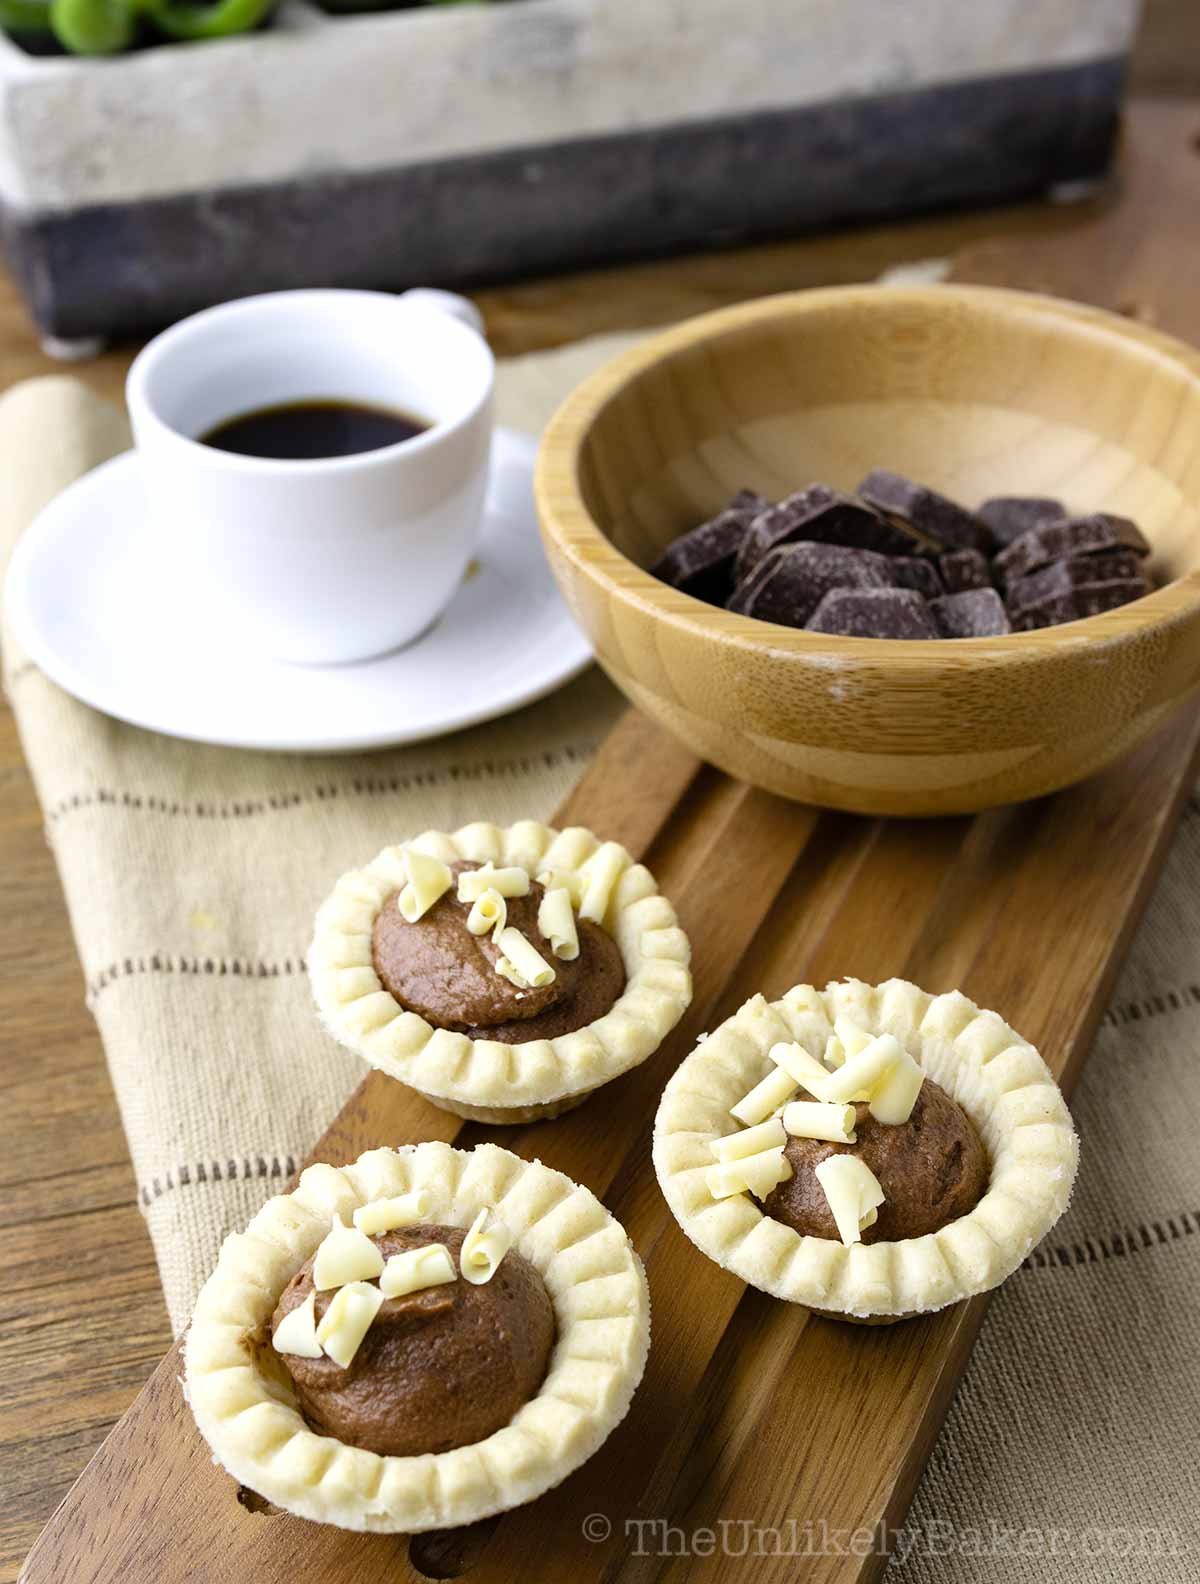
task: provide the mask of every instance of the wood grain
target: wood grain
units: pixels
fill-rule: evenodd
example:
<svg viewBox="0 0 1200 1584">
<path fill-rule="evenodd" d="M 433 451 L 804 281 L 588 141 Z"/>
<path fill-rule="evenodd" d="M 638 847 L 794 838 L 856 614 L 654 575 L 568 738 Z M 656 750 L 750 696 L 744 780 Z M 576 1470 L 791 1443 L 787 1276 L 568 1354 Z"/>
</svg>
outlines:
<svg viewBox="0 0 1200 1584">
<path fill-rule="evenodd" d="M 281 1580 L 299 1555 L 316 1575 L 378 1581 L 441 1576 L 447 1566 L 482 1584 L 521 1579 L 534 1549 L 558 1575 L 580 1581 L 737 1578 L 736 1559 L 719 1554 L 682 1561 L 655 1553 L 655 1525 L 671 1523 L 688 1532 L 739 1519 L 781 1528 L 790 1518 L 820 1519 L 834 1531 L 887 1534 L 899 1524 L 985 1311 L 980 1300 L 896 1327 L 848 1328 L 746 1290 L 687 1243 L 669 1215 L 648 1163 L 653 1111 L 664 1081 L 698 1035 L 759 989 L 774 997 L 798 979 L 907 974 L 936 991 L 956 986 L 1003 1013 L 1067 1080 L 1076 1072 L 1193 775 L 1200 711 L 1193 708 L 1169 731 L 1085 787 L 992 816 L 982 839 L 975 821 L 872 824 L 801 807 L 681 762 L 657 728 L 635 715 L 618 728 L 559 822 L 588 817 L 608 830 L 603 787 L 612 786 L 635 850 L 655 867 L 693 941 L 697 998 L 681 1024 L 651 1059 L 554 1123 L 498 1130 L 439 1114 L 432 1134 L 470 1147 L 490 1137 L 588 1183 L 624 1223 L 645 1261 L 653 1305 L 654 1346 L 630 1415 L 589 1463 L 537 1503 L 464 1533 L 414 1541 L 352 1535 L 239 1505 L 235 1483 L 215 1469 L 180 1400 L 176 1348 L 99 1452 L 29 1555 L 26 1584 L 89 1579 L 97 1584 L 181 1576 L 206 1584 L 244 1573 Z M 429 1106 L 411 1091 L 372 1074 L 318 1146 L 314 1157 L 338 1163 L 370 1147 L 431 1136 Z M 875 1577 L 886 1561 L 883 1546 L 865 1558 L 828 1554 L 805 1562 L 805 1580 L 850 1584 Z M 988 930 L 947 935 L 943 920 L 968 896 Z M 795 1577 L 793 1557 L 756 1558 L 756 1575 L 771 1584 Z M 581 1518 L 600 1513 L 611 1528 L 604 1541 L 581 1535 Z M 640 765 L 636 806 L 617 772 Z M 1105 833 L 1106 863 L 1094 863 L 1097 830 Z"/>
<path fill-rule="evenodd" d="M 844 287 L 784 294 L 693 318 L 630 350 L 579 385 L 547 425 L 534 484 L 547 561 L 607 674 L 637 706 L 722 770 L 785 797 L 862 813 L 909 816 L 967 813 L 1052 792 L 1097 772 L 1157 726 L 1200 685 L 1200 454 L 1180 438 L 1200 426 L 1200 352 L 1131 320 L 1046 297 L 970 285 Z M 718 514 L 743 487 L 778 501 L 818 479 L 848 491 L 876 466 L 893 468 L 971 506 L 997 494 L 1053 495 L 1075 513 L 1115 511 L 1137 522 L 1151 544 L 1155 592 L 1086 622 L 989 638 L 900 642 L 810 633 L 711 606 L 665 583 L 648 571 L 670 540 Z"/>
<path fill-rule="evenodd" d="M 134 1202 L 133 1178 L 94 1023 L 84 1007 L 83 986 L 53 866 L 9 709 L 0 704 L 0 853 L 8 905 L 0 916 L 0 1091 L 0 1219 L 0 1584 L 11 1584 L 31 1542 L 76 1474 L 148 1376 L 170 1339 L 148 1238 Z M 1069 208 L 1031 205 L 998 212 L 920 219 L 898 225 L 496 289 L 480 297 L 493 343 L 504 355 L 536 349 L 600 330 L 657 324 L 772 290 L 868 279 L 894 263 L 960 254 L 968 277 L 1045 288 L 1149 318 L 1168 331 L 1200 341 L 1200 300 L 1177 268 L 1194 240 L 1193 138 L 1200 127 L 1200 106 L 1192 102 L 1134 105 L 1127 124 L 1121 188 Z M 1153 59 L 1137 81 L 1144 91 L 1200 91 L 1200 72 L 1188 48 L 1193 24 L 1191 0 L 1150 0 L 1148 24 L 1172 12 L 1179 24 L 1148 34 Z M 820 937 L 869 845 L 855 820 L 825 820 L 821 830 L 831 869 L 796 944 Z M 995 903 L 964 895 L 952 884 L 944 895 L 954 907 L 926 931 L 930 982 L 947 983 L 958 939 L 988 940 Z M 63 369 L 41 354 L 14 291 L 0 279 L 0 385 Z M 120 348 L 74 371 L 100 393 L 117 399 L 132 349 Z M 1020 848 L 1021 830 L 976 820 L 964 847 Z M 819 868 L 809 845 L 792 881 L 806 887 Z M 669 1283 L 668 1252 L 682 1266 L 688 1253 L 668 1232 L 660 1267 Z M 218 1477 L 203 1455 L 196 1466 L 197 1500 Z M 78 1260 L 107 1297 L 96 1306 L 91 1284 L 73 1279 Z M 681 828 L 696 823 L 696 811 L 681 804 Z M 272 1576 L 281 1577 L 290 1559 L 281 1549 Z M 1036 274 L 1024 266 L 1036 247 Z M 169 1361 L 159 1376 L 172 1383 Z"/>
</svg>

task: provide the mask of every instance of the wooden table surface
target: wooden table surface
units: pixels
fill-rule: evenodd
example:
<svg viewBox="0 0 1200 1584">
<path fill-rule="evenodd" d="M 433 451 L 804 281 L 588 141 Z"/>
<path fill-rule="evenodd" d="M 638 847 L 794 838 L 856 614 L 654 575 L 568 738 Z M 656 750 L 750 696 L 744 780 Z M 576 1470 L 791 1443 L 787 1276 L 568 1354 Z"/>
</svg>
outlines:
<svg viewBox="0 0 1200 1584">
<path fill-rule="evenodd" d="M 0 702 L 0 868 L 6 888 L 0 918 L 0 1510 L 0 1584 L 15 1580 L 22 1558 L 55 1505 L 152 1370 L 171 1340 L 147 1233 L 136 1205 L 132 1170 L 95 1026 L 85 1008 L 83 984 L 49 850 L 7 702 Z M 1164 153 L 1186 147 L 1200 158 L 1200 105 L 1189 99 L 1137 99 L 1130 109 L 1120 175 L 1113 192 L 1076 206 L 1027 205 L 1002 211 L 927 219 L 812 239 L 489 290 L 478 297 L 499 354 L 530 350 L 606 329 L 655 324 L 755 295 L 809 285 L 866 280 L 899 262 L 954 256 L 956 276 L 970 279 L 985 255 L 991 279 L 1001 261 L 1015 283 L 1077 296 L 1153 319 L 1156 283 L 1171 269 L 1193 267 L 1198 236 L 1196 183 L 1163 171 Z M 1134 88 L 1200 96 L 1200 51 L 1193 0 L 1152 0 Z M 42 355 L 12 286 L 0 275 L 0 390 L 25 376 L 62 370 Z M 1093 228 L 1096 266 L 1085 281 L 1061 277 L 1053 240 L 1080 227 Z M 72 371 L 101 393 L 117 398 L 133 348 L 120 348 Z M 1162 327 L 1200 344 L 1200 290 L 1182 315 Z"/>
</svg>

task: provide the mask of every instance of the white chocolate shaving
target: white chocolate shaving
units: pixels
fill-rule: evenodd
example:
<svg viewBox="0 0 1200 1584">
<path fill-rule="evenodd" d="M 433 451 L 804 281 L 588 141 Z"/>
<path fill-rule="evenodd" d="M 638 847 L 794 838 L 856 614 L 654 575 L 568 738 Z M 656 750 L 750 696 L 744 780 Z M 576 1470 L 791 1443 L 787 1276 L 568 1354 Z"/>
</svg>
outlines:
<svg viewBox="0 0 1200 1584">
<path fill-rule="evenodd" d="M 849 1104 L 831 1104 L 812 1101 L 793 1101 L 784 1108 L 782 1124 L 787 1133 L 793 1136 L 842 1143 L 856 1142 L 855 1125 L 856 1116 L 854 1106 Z"/>
<path fill-rule="evenodd" d="M 840 1039 L 835 1035 L 830 1035 L 827 1040 L 823 1058 L 825 1066 L 830 1069 L 839 1069 L 846 1059 L 846 1051 Z"/>
<path fill-rule="evenodd" d="M 349 1367 L 385 1296 L 379 1288 L 366 1282 L 356 1281 L 339 1288 L 315 1332 L 326 1355 L 343 1368 Z"/>
<path fill-rule="evenodd" d="M 890 1125 L 898 1125 L 908 1121 L 924 1081 L 925 1072 L 908 1052 L 901 1049 L 901 1058 L 887 1070 L 872 1092 L 870 1100 L 870 1113 L 877 1121 Z"/>
<path fill-rule="evenodd" d="M 507 1229 L 498 1223 L 484 1231 L 489 1212 L 486 1207 L 479 1211 L 463 1242 L 459 1262 L 460 1272 L 464 1279 L 475 1285 L 482 1285 L 490 1280 L 511 1246 L 512 1238 Z"/>
<path fill-rule="evenodd" d="M 856 1053 L 847 1055 L 846 1062 L 826 1079 L 822 1099 L 832 1103 L 847 1103 L 859 1097 L 870 1098 L 889 1069 L 903 1060 L 906 1054 L 903 1048 L 893 1036 L 885 1034 L 872 1040 Z"/>
<path fill-rule="evenodd" d="M 877 1207 L 884 1202 L 883 1191 L 871 1170 L 859 1156 L 840 1153 L 829 1156 L 815 1166 L 815 1174 L 824 1192 L 843 1244 L 848 1247 L 861 1241 L 861 1232 L 877 1218 Z"/>
<path fill-rule="evenodd" d="M 538 882 L 546 892 L 564 888 L 569 893 L 573 908 L 578 907 L 583 891 L 583 881 L 579 872 L 574 870 L 570 871 L 551 869 L 541 870 L 537 875 Z"/>
<path fill-rule="evenodd" d="M 488 887 L 479 894 L 472 906 L 467 919 L 467 928 L 473 935 L 482 936 L 493 930 L 499 930 L 505 927 L 507 919 L 507 904 L 502 894 L 493 887 Z"/>
<path fill-rule="evenodd" d="M 781 1147 L 786 1143 L 786 1134 L 783 1122 L 777 1117 L 773 1117 L 759 1124 L 711 1141 L 710 1148 L 717 1161 L 728 1162 L 747 1157 L 766 1149 Z"/>
<path fill-rule="evenodd" d="M 726 1198 L 742 1192 L 750 1192 L 760 1199 L 764 1199 L 778 1184 L 789 1179 L 793 1175 L 791 1165 L 785 1158 L 782 1146 L 764 1150 L 754 1155 L 726 1162 L 719 1162 L 708 1169 L 706 1179 L 710 1194 L 716 1199 Z"/>
<path fill-rule="evenodd" d="M 504 955 L 497 964 L 497 971 L 511 978 L 513 972 L 521 977 L 511 981 L 522 987 L 542 988 L 556 980 L 556 973 L 553 967 L 543 959 L 536 949 L 520 930 L 510 926 L 498 931 L 493 937 L 497 946 Z M 506 967 L 512 971 L 506 974 Z"/>
<path fill-rule="evenodd" d="M 319 1358 L 322 1354 L 322 1348 L 318 1340 L 315 1313 L 315 1288 L 303 1303 L 287 1313 L 275 1329 L 272 1340 L 273 1347 L 278 1353 L 307 1358 Z"/>
<path fill-rule="evenodd" d="M 429 1214 L 429 1193 L 422 1188 L 404 1195 L 376 1200 L 355 1209 L 353 1216 L 354 1226 L 369 1237 L 418 1222 Z"/>
<path fill-rule="evenodd" d="M 447 1246 L 437 1242 L 390 1256 L 380 1278 L 379 1289 L 385 1297 L 400 1297 L 433 1286 L 449 1283 L 457 1278 L 457 1272 Z"/>
<path fill-rule="evenodd" d="M 313 1279 L 316 1289 L 322 1291 L 378 1276 L 384 1267 L 383 1254 L 366 1234 L 356 1227 L 348 1227 L 339 1215 L 317 1250 L 313 1267 Z"/>
<path fill-rule="evenodd" d="M 520 897 L 530 894 L 530 876 L 525 869 L 518 867 L 496 869 L 489 863 L 478 869 L 464 872 L 458 876 L 457 899 L 463 903 L 473 903 L 488 889 L 496 890 L 503 897 Z"/>
<path fill-rule="evenodd" d="M 407 922 L 416 923 L 452 885 L 453 877 L 447 865 L 436 859 L 415 849 L 404 848 L 403 861 L 408 883 L 401 889 L 398 899 L 399 910 Z"/>
<path fill-rule="evenodd" d="M 578 934 L 569 891 L 565 888 L 555 888 L 545 892 L 538 911 L 538 928 L 544 938 L 549 939 L 554 956 L 565 961 L 576 960 L 579 954 Z"/>
<path fill-rule="evenodd" d="M 749 1128 L 767 1119 L 794 1094 L 798 1086 L 796 1080 L 781 1067 L 775 1066 L 757 1085 L 734 1106 L 730 1108 L 730 1114 Z"/>
<path fill-rule="evenodd" d="M 873 1036 L 852 1020 L 848 1015 L 843 1013 L 835 1018 L 834 1029 L 847 1057 L 856 1056 L 872 1042 Z"/>
<path fill-rule="evenodd" d="M 628 856 L 621 846 L 612 842 L 604 842 L 582 866 L 583 886 L 579 907 L 580 917 L 602 926 L 608 909 L 612 893 L 628 861 Z"/>
<path fill-rule="evenodd" d="M 799 1043 L 780 1043 L 771 1047 L 768 1058 L 789 1074 L 798 1084 L 820 1099 L 824 1083 L 829 1077 L 829 1071 Z"/>
</svg>

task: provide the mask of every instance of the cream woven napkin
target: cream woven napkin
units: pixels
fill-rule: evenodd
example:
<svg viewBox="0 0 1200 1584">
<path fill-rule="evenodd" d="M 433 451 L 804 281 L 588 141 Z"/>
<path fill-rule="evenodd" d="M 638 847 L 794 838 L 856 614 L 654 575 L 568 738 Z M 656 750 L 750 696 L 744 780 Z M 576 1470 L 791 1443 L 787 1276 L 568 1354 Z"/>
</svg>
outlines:
<svg viewBox="0 0 1200 1584">
<path fill-rule="evenodd" d="M 95 1015 L 106 1050 L 173 1324 L 181 1326 L 224 1233 L 240 1225 L 292 1169 L 362 1075 L 361 1064 L 318 1031 L 300 964 L 313 912 L 328 879 L 405 830 L 458 823 L 484 811 L 498 821 L 548 814 L 570 787 L 619 709 L 611 688 L 594 672 L 523 713 L 445 740 L 379 755 L 337 758 L 260 755 L 178 743 L 108 720 L 62 694 L 5 641 L 6 681 L 57 858 Z M 1072 1106 L 1085 1141 L 1077 1202 L 1043 1249 L 1001 1289 L 916 1499 L 888 1576 L 899 1584 L 1190 1581 L 1200 1576 L 1200 1332 L 1195 1311 L 1200 1278 L 1200 804 L 1190 805 Z M 80 472 L 129 443 L 124 419 L 69 378 L 21 385 L 0 401 L 0 557 L 39 507 Z M 499 403 L 503 422 L 538 430 L 561 393 L 615 348 L 611 339 L 504 364 Z M 801 1532 L 775 1545 L 818 1545 L 822 1537 Z"/>
</svg>

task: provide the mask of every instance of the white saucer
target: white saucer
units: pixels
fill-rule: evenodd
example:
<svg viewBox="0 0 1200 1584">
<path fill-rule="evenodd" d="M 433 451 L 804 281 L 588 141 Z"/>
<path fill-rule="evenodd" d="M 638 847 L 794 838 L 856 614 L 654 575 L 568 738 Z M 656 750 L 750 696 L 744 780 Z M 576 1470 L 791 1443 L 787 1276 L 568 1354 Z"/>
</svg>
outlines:
<svg viewBox="0 0 1200 1584">
<path fill-rule="evenodd" d="M 496 433 L 484 526 L 475 563 L 445 613 L 430 631 L 404 650 L 354 665 L 301 668 L 233 648 L 213 621 L 192 608 L 170 560 L 169 534 L 149 522 L 134 452 L 125 453 L 81 477 L 45 508 L 19 541 L 6 579 L 7 614 L 17 639 L 44 673 L 75 697 L 115 717 L 168 735 L 225 745 L 284 751 L 333 752 L 373 749 L 425 739 L 499 716 L 547 694 L 585 668 L 592 653 L 556 589 L 540 548 L 531 488 L 535 441 L 503 428 Z"/>
</svg>

